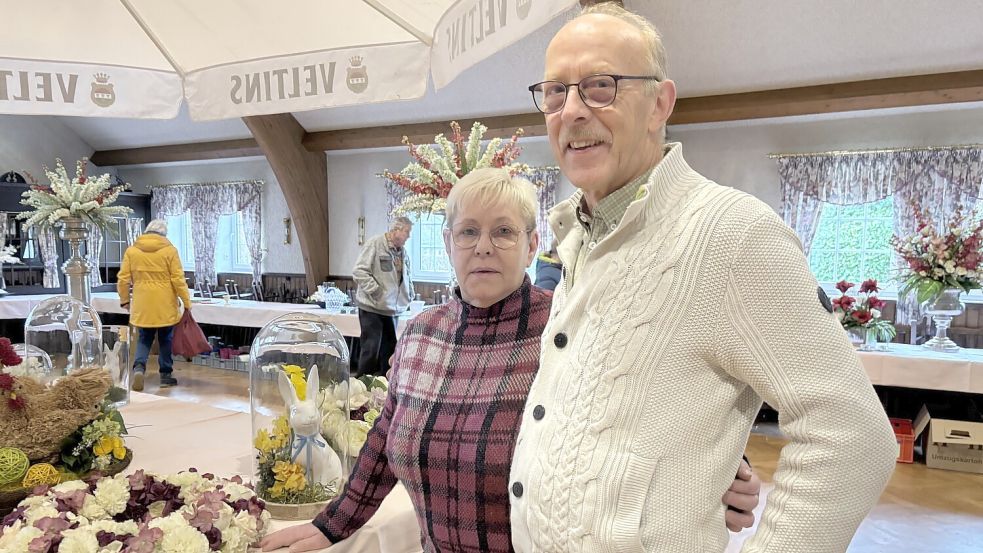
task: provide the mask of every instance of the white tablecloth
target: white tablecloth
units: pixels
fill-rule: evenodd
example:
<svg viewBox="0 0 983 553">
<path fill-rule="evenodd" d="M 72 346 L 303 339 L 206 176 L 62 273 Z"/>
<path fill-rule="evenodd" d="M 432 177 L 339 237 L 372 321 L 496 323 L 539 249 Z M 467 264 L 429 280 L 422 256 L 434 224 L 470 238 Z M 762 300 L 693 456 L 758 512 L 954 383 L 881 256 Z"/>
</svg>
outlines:
<svg viewBox="0 0 983 553">
<path fill-rule="evenodd" d="M 338 314 L 330 313 L 314 304 L 305 304 L 262 302 L 243 300 L 232 300 L 227 304 L 221 299 L 202 300 L 194 297 L 192 311 L 195 321 L 204 324 L 244 327 L 260 328 L 281 315 L 298 312 L 314 314 L 322 319 L 332 323 L 344 336 L 359 337 L 360 327 L 357 314 Z M 0 298 L 0 319 L 26 319 L 31 309 L 43 300 L 54 296 L 53 295 L 13 295 Z M 92 305 L 98 312 L 123 314 L 127 311 L 119 306 L 119 295 L 114 292 L 97 292 L 92 294 Z M 408 318 L 404 317 L 399 319 L 398 333 L 402 331 Z"/>
<path fill-rule="evenodd" d="M 249 414 L 135 392 L 131 392 L 131 404 L 121 409 L 130 435 L 126 439 L 127 446 L 133 450 L 134 456 L 128 472 L 143 469 L 159 473 L 172 473 L 194 467 L 201 472 L 210 472 L 223 477 L 238 475 L 251 480 L 251 423 Z M 403 487 L 397 486 L 383 502 L 374 517 L 360 530 L 348 539 L 330 548 L 330 553 L 416 553 L 420 551 L 419 529 L 409 497 Z M 275 530 L 304 522 L 274 521 L 272 528 Z"/>
<path fill-rule="evenodd" d="M 925 389 L 966 392 L 983 394 L 983 349 L 964 349 L 957 353 L 940 353 L 919 346 L 889 343 L 887 352 L 858 352 L 873 385 L 881 385 Z"/>
</svg>

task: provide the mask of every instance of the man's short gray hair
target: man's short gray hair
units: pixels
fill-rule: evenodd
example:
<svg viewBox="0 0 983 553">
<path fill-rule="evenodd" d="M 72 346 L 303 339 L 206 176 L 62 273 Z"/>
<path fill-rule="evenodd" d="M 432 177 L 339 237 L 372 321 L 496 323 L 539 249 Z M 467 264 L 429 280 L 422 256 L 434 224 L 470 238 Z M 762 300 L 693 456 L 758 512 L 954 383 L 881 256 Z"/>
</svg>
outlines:
<svg viewBox="0 0 983 553">
<path fill-rule="evenodd" d="M 659 77 L 660 82 L 668 78 L 668 64 L 667 55 L 660 34 L 654 25 L 644 17 L 626 9 L 615 2 L 601 2 L 585 7 L 577 17 L 593 14 L 601 14 L 611 16 L 626 22 L 638 30 L 646 45 L 645 53 L 646 60 L 650 67 L 651 75 Z M 658 85 L 649 81 L 649 86 L 653 89 Z"/>
<path fill-rule="evenodd" d="M 462 204 L 474 202 L 480 206 L 490 208 L 498 204 L 515 208 L 527 229 L 535 228 L 539 205 L 535 186 L 525 178 L 511 175 L 506 168 L 480 168 L 472 171 L 458 181 L 453 187 L 447 199 L 446 216 L 446 225 L 449 229 L 454 223 Z"/>
<path fill-rule="evenodd" d="M 147 226 L 145 230 L 146 233 L 153 233 L 165 236 L 167 235 L 168 226 L 165 219 L 153 219 Z"/>
<path fill-rule="evenodd" d="M 407 217 L 403 216 L 399 216 L 394 218 L 390 224 L 389 230 L 392 232 L 408 228 L 412 229 L 413 225 L 413 221 Z"/>
</svg>

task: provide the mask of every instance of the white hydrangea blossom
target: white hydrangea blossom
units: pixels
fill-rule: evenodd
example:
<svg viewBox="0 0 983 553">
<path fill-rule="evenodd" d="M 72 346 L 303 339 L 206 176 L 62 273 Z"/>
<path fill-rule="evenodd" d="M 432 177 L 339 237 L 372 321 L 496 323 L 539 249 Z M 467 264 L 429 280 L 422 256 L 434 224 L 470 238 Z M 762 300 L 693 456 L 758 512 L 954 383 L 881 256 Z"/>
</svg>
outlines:
<svg viewBox="0 0 983 553">
<path fill-rule="evenodd" d="M 159 546 L 163 553 L 208 553 L 210 550 L 207 538 L 195 528 L 186 525 L 182 527 L 176 527 L 171 530 L 165 532 L 164 536 Z"/>
<path fill-rule="evenodd" d="M 133 210 L 124 206 L 114 206 L 120 193 L 130 185 L 114 186 L 109 173 L 91 177 L 85 175 L 87 160 L 83 159 L 77 163 L 75 178 L 69 177 L 61 159 L 57 159 L 55 170 L 45 169 L 45 173 L 51 183 L 49 187 L 35 186 L 23 193 L 21 203 L 33 209 L 20 214 L 18 218 L 26 221 L 26 225 L 41 228 L 51 227 L 67 217 L 79 217 L 102 228 L 112 228 L 113 218 L 128 216 Z"/>
<path fill-rule="evenodd" d="M 128 479 L 119 474 L 112 478 L 104 478 L 99 481 L 94 492 L 94 498 L 110 517 L 124 511 L 130 495 L 130 488 Z"/>
</svg>

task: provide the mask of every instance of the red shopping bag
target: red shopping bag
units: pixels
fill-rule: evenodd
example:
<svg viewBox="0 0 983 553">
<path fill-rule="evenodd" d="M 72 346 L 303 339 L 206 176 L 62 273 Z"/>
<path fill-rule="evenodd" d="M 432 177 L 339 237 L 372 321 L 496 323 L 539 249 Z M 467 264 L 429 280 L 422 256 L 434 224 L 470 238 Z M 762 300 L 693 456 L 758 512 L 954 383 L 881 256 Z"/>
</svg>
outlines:
<svg viewBox="0 0 983 553">
<path fill-rule="evenodd" d="M 185 357 L 189 359 L 199 354 L 211 351 L 211 347 L 200 327 L 192 317 L 190 310 L 185 310 L 181 319 L 175 327 L 172 344 L 172 353 Z"/>
</svg>

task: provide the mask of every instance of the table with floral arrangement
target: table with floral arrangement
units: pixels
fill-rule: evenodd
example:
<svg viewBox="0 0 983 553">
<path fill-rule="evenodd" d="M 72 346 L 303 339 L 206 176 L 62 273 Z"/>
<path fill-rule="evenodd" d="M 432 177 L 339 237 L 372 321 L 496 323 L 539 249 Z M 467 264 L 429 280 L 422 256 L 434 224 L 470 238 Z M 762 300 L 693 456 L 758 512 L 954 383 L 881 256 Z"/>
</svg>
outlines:
<svg viewBox="0 0 983 553">
<path fill-rule="evenodd" d="M 193 467 L 225 477 L 239 476 L 249 479 L 253 450 L 250 442 L 251 426 L 249 414 L 195 403 L 190 403 L 133 391 L 130 404 L 122 409 L 130 432 L 126 444 L 135 452 L 131 470 L 137 468 L 167 474 Z M 330 549 L 331 553 L 414 553 L 420 550 L 419 529 L 408 495 L 402 487 L 397 486 L 365 527 L 348 539 Z M 270 531 L 300 523 L 272 520 Z"/>
</svg>

